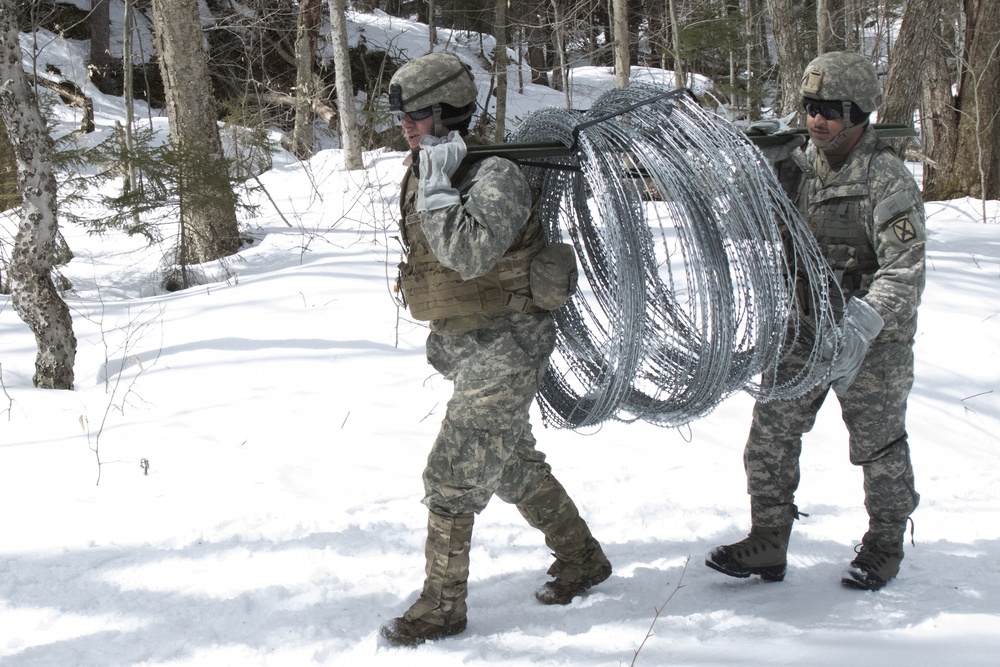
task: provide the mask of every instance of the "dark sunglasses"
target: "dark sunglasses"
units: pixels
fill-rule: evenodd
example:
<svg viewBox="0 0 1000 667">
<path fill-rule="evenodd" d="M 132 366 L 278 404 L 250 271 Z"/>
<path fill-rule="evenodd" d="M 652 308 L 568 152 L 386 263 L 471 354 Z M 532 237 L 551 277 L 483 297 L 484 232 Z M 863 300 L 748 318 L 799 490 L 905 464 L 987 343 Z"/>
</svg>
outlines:
<svg viewBox="0 0 1000 667">
<path fill-rule="evenodd" d="M 419 109 L 407 112 L 399 111 L 394 112 L 398 119 L 401 121 L 404 116 L 415 122 L 430 118 L 433 114 L 433 107 L 427 107 L 425 108 Z"/>
<path fill-rule="evenodd" d="M 842 118 L 843 112 L 843 103 L 840 101 L 830 101 L 804 100 L 803 105 L 804 109 L 811 118 L 820 115 L 829 120 L 838 120 Z"/>
</svg>

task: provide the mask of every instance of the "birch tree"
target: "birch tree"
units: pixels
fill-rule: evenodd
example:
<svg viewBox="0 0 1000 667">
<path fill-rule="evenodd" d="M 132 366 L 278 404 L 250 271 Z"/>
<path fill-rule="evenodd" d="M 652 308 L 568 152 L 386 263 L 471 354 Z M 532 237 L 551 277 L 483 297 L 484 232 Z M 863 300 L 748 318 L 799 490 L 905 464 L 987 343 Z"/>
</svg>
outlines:
<svg viewBox="0 0 1000 667">
<path fill-rule="evenodd" d="M 628 13 L 628 0 L 612 0 L 613 10 L 613 30 L 615 85 L 620 88 L 626 87 L 629 83 L 630 69 Z"/>
<path fill-rule="evenodd" d="M 675 88 L 682 88 L 685 84 L 685 77 L 683 68 L 681 55 L 680 28 L 677 17 L 676 0 L 668 0 L 668 10 L 670 23 L 671 37 L 671 42 L 674 60 L 674 80 Z"/>
<path fill-rule="evenodd" d="M 505 136 L 506 102 L 508 81 L 507 80 L 507 0 L 496 0 L 495 11 L 495 30 L 496 40 L 495 59 L 496 81 L 496 100 L 495 131 L 494 140 L 498 143 L 502 143 Z"/>
<path fill-rule="evenodd" d="M 19 205 L 21 200 L 17 184 L 17 165 L 13 148 L 10 142 L 4 123 L 0 117 L 0 212 L 6 211 Z M 4 255 L 0 254 L 0 268 L 2 268 Z M 3 284 L 2 276 L 0 276 L 0 290 Z"/>
<path fill-rule="evenodd" d="M 345 0 L 330 0 L 331 30 L 331 39 L 333 47 L 336 82 L 338 115 L 340 120 L 341 144 L 344 153 L 345 169 L 355 170 L 364 168 L 361 150 L 361 143 L 357 120 L 357 114 L 354 102 L 355 96 L 351 72 L 346 23 L 346 13 Z"/>
<path fill-rule="evenodd" d="M 18 31 L 14 19 L 16 14 L 13 0 L 0 0 L 0 122 L 6 129 L 17 165 L 17 180 L 22 199 L 22 213 L 8 269 L 13 308 L 35 335 L 37 350 L 33 383 L 38 388 L 69 389 L 73 388 L 76 345 L 69 309 L 58 293 L 51 277 L 56 240 L 58 235 L 56 181 L 52 165 L 53 142 L 48 133 L 33 90 L 23 69 Z"/>
</svg>

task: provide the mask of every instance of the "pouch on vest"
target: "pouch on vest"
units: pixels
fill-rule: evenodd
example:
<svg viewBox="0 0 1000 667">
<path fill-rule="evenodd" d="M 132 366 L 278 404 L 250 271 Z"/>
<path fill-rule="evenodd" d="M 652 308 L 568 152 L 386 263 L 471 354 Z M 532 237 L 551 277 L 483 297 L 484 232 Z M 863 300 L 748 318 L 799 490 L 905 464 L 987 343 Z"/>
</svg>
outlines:
<svg viewBox="0 0 1000 667">
<path fill-rule="evenodd" d="M 530 286 L 532 303 L 545 310 L 554 310 L 564 305 L 575 292 L 577 287 L 578 275 L 575 250 L 572 244 L 564 243 L 553 243 L 544 248 L 532 259 L 530 269 Z"/>
</svg>

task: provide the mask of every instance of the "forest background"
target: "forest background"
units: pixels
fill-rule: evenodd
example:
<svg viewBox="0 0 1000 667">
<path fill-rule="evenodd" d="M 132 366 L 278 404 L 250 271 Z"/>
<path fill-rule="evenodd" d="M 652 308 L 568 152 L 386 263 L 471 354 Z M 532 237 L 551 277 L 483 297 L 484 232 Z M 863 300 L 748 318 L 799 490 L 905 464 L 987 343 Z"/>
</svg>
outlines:
<svg viewBox="0 0 1000 667">
<path fill-rule="evenodd" d="M 391 42 L 370 47 L 363 33 L 348 40 L 346 0 L 198 0 L 29 0 L 0 0 L 0 117 L 7 131 L 0 134 L 0 211 L 21 205 L 21 223 L 14 241 L 0 242 L 0 290 L 11 294 L 14 308 L 36 335 L 39 350 L 34 381 L 38 387 L 72 388 L 75 346 L 70 315 L 50 272 L 72 256 L 59 233 L 58 204 L 70 204 L 92 182 L 122 178 L 121 194 L 101 198 L 112 214 L 77 221 L 97 233 L 113 229 L 161 240 L 164 219 L 177 218 L 174 250 L 159 279 L 164 290 L 182 289 L 198 282 L 188 267 L 235 254 L 248 240 L 240 225 L 241 190 L 253 189 L 273 158 L 270 129 L 282 132 L 282 147 L 301 160 L 313 156 L 327 137 L 342 150 L 348 171 L 363 168 L 362 151 L 375 147 L 402 148 L 387 108 L 387 84 L 398 65 L 420 53 Z M 675 87 L 693 87 L 696 75 L 708 83 L 698 87 L 703 103 L 731 121 L 746 124 L 767 116 L 801 124 L 797 84 L 805 63 L 818 53 L 840 49 L 859 51 L 871 57 L 886 90 L 877 120 L 915 126 L 918 139 L 896 146 L 908 160 L 921 162 L 923 195 L 929 201 L 971 196 L 985 202 L 1000 195 L 1000 3 L 983 0 L 871 0 L 772 0 L 563 2 L 446 2 L 363 2 L 350 8 L 428 25 L 426 50 L 449 48 L 446 40 L 479 41 L 475 56 L 491 77 L 475 130 L 503 142 L 508 130 L 508 86 L 541 85 L 564 91 L 567 108 L 572 105 L 569 71 L 576 66 L 611 63 L 616 86 L 626 86 L 635 66 L 673 72 Z M 43 115 L 46 94 L 82 108 L 80 135 L 94 132 L 93 99 L 88 90 L 122 97 L 126 115 L 111 138 L 95 143 L 70 138 L 71 147 L 56 145 Z M 42 31 L 89 44 L 86 81 L 70 81 L 40 59 Z M 169 143 L 141 129 L 133 113 L 137 98 L 168 113 Z M 101 165 L 95 176 L 83 177 L 79 165 Z M 20 34 L 37 35 L 22 48 Z M 438 39 L 438 27 L 446 25 L 447 40 Z"/>
<path fill-rule="evenodd" d="M 871 57 L 883 81 L 886 99 L 879 113 L 881 122 L 919 123 L 921 139 L 910 154 L 924 161 L 924 192 L 929 201 L 972 195 L 986 199 L 1000 197 L 1000 132 L 995 101 L 1000 98 L 1000 5 L 982 0 L 400 0 L 329 0 L 199 0 L 199 27 L 207 52 L 211 89 L 180 92 L 187 101 L 210 93 L 216 104 L 193 106 L 245 124 L 295 126 L 291 142 L 294 154 L 304 158 L 316 149 L 311 120 L 317 115 L 336 132 L 341 110 L 338 100 L 349 95 L 362 100 L 357 150 L 385 145 L 384 90 L 396 66 L 414 55 L 389 48 L 369 49 L 365 42 L 341 48 L 336 42 L 345 10 L 377 11 L 429 25 L 428 50 L 448 47 L 437 38 L 436 27 L 496 38 L 480 55 L 494 75 L 494 93 L 501 104 L 479 122 L 502 137 L 507 128 L 504 107 L 506 85 L 523 90 L 524 79 L 564 91 L 567 70 L 581 64 L 613 66 L 621 84 L 627 81 L 629 66 L 649 66 L 673 71 L 677 87 L 689 85 L 694 72 L 712 82 L 711 106 L 722 107 L 733 121 L 798 113 L 798 82 L 805 65 L 814 55 L 831 50 L 858 50 Z M 193 6 L 184 0 L 4 0 L 12 4 L 19 28 L 43 27 L 66 37 L 90 40 L 91 84 L 106 94 L 122 94 L 127 88 L 162 109 L 165 85 L 154 46 L 148 39 L 158 15 L 180 17 Z M 338 90 L 336 66 L 346 66 L 347 89 Z M 59 90 L 85 105 L 86 91 Z M 0 146 L 0 163 L 10 165 L 10 153 Z M 44 74 L 37 83 L 59 86 Z M 162 44 L 181 37 L 161 34 Z M 123 18 L 133 28 L 123 32 Z"/>
<path fill-rule="evenodd" d="M 495 24 L 472 32 L 443 3 L 401 6 L 399 19 L 382 3 L 353 3 L 109 1 L 108 48 L 93 47 L 103 4 L 0 1 L 0 112 L 13 139 L 14 203 L 0 224 L 0 325 L 0 659 L 5 665 L 432 664 L 625 664 L 636 654 L 640 664 L 900 664 L 994 664 L 997 646 L 997 349 L 997 200 L 971 197 L 928 202 L 928 288 L 924 296 L 910 424 L 922 497 L 917 534 L 898 581 L 884 592 L 856 595 L 836 583 L 864 519 L 860 482 L 847 460 L 836 404 L 826 406 L 805 457 L 801 501 L 813 518 L 797 529 L 790 575 L 781 587 L 719 576 L 699 563 L 706 549 L 745 535 L 747 516 L 741 450 L 753 401 L 742 393 L 683 430 L 611 423 L 591 434 L 541 428 L 546 451 L 614 559 L 616 575 L 578 604 L 554 610 L 529 603 L 549 555 L 512 507 L 493 502 L 476 529 L 474 623 L 466 636 L 413 651 L 378 649 L 377 626 L 405 606 L 419 586 L 423 521 L 419 472 L 449 387 L 428 373 L 422 354 L 425 329 L 394 310 L 387 289 L 394 267 L 391 239 L 402 155 L 384 104 L 384 85 L 397 63 L 431 47 L 453 49 L 474 66 L 477 80 L 521 103 L 504 111 L 505 95 L 483 90 L 483 133 L 503 134 L 529 105 L 587 104 L 587 93 L 615 85 L 605 74 L 675 76 L 656 51 L 639 51 L 647 14 L 615 41 L 606 26 L 587 41 L 589 15 L 565 19 L 581 3 L 489 5 L 478 17 L 504 16 L 507 67 L 498 69 Z M 946 176 L 972 165 L 969 189 L 986 185 L 998 152 L 988 144 L 997 99 L 983 94 L 996 77 L 996 3 L 947 3 L 917 47 L 903 48 L 906 20 L 936 4 L 851 4 L 859 47 L 875 62 L 888 94 L 878 120 L 888 120 L 893 76 L 904 56 L 920 56 L 916 102 L 908 107 L 921 142 L 908 149 L 919 182 L 929 167 Z M 757 113 L 740 101 L 744 46 L 715 58 L 723 75 L 683 54 L 693 4 L 675 3 L 681 56 L 667 61 L 707 106 L 737 123 L 786 115 L 782 85 L 799 74 L 782 59 L 773 20 L 762 14 L 770 52 L 766 89 Z M 936 122 L 922 100 L 943 93 L 946 126 L 975 122 L 978 151 L 951 170 L 925 159 Z M 540 42 L 545 86 L 531 83 L 526 28 L 539 22 L 561 27 Z M 314 45 L 299 31 L 304 7 L 320 8 Z M 941 86 L 926 75 L 939 45 L 947 54 Z M 802 63 L 819 50 L 818 31 L 802 28 Z M 75 319 L 60 331 L 54 298 L 67 297 Z M 712 22 L 699 58 L 715 52 L 725 34 Z M 358 21 L 398 38 L 367 45 Z M 113 61 L 105 95 L 97 86 L 103 54 Z M 634 39 L 636 65 L 614 61 Z M 35 342 L 9 306 L 28 311 Z M 44 317 L 32 319 L 27 296 L 39 296 Z M 364 154 L 364 170 L 350 168 L 352 149 Z M 823 23 L 809 4 L 801 24 Z M 334 46 L 346 16 L 350 38 Z M 307 151 L 296 159 L 272 142 Z M 191 128 L 216 134 L 192 141 Z"/>
</svg>

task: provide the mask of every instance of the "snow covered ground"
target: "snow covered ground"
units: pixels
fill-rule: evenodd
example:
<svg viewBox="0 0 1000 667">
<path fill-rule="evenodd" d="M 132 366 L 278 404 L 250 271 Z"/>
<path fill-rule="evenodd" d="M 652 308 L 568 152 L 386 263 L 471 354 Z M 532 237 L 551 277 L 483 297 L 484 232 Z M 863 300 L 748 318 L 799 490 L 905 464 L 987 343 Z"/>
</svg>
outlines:
<svg viewBox="0 0 1000 667">
<path fill-rule="evenodd" d="M 614 564 L 614 576 L 568 607 L 543 607 L 531 597 L 551 559 L 541 539 L 509 505 L 496 501 L 476 520 L 467 633 L 415 649 L 386 648 L 376 640 L 379 624 L 406 609 L 422 583 L 425 518 L 420 473 L 451 389 L 423 360 L 424 329 L 398 312 L 388 290 L 398 253 L 392 236 L 402 154 L 372 152 L 364 172 L 346 173 L 337 150 L 325 150 L 303 165 L 285 159 L 261 177 L 291 228 L 266 201 L 253 226 L 259 241 L 222 265 L 205 266 L 209 283 L 181 292 L 162 294 L 151 281 L 164 250 L 125 237 L 92 238 L 71 224 L 63 230 L 76 256 L 63 273 L 75 284 L 68 298 L 79 343 L 74 392 L 33 389 L 34 340 L 5 297 L 0 299 L 0 659 L 3 666 L 132 665 L 630 665 L 694 665 L 995 664 L 1000 634 L 1000 205 L 969 200 L 928 203 L 928 279 L 916 343 L 916 382 L 909 405 L 908 426 L 921 503 L 914 515 L 915 533 L 898 579 L 877 593 L 848 590 L 838 580 L 866 526 L 860 471 L 850 466 L 836 402 L 831 399 L 806 441 L 798 506 L 810 516 L 796 524 L 784 583 L 730 579 L 702 565 L 707 550 L 745 535 L 749 514 L 741 456 L 753 402 L 745 395 L 732 396 L 710 415 L 678 430 L 615 422 L 581 432 L 543 428 L 536 417 L 536 437 Z M 384 17 L 357 15 L 370 44 L 381 36 L 421 52 L 422 26 Z M 533 87 L 512 99 L 513 115 L 562 100 Z M 55 41 L 45 51 L 67 75 L 82 45 Z M 121 117 L 121 101 L 96 96 L 101 132 Z M 608 72 L 591 68 L 578 73 L 596 92 L 611 84 Z"/>
</svg>

